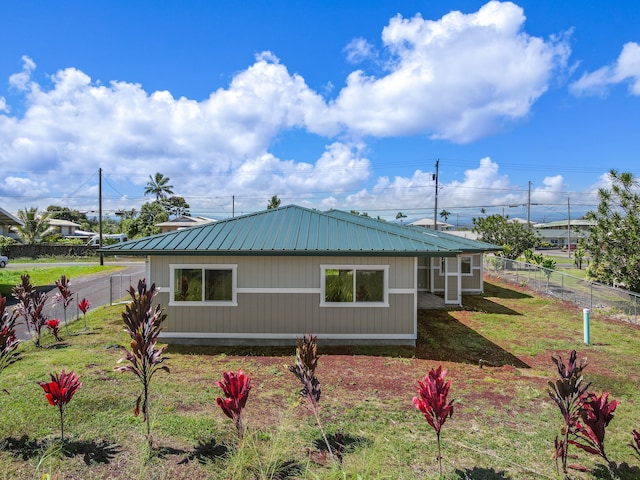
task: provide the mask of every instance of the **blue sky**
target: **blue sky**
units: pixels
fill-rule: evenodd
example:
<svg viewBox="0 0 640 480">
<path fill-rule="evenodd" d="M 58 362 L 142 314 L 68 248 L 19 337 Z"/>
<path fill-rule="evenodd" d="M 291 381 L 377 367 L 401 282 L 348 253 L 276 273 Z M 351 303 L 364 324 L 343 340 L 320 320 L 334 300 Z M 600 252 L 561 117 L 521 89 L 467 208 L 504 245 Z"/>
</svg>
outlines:
<svg viewBox="0 0 640 480">
<path fill-rule="evenodd" d="M 543 221 L 566 216 L 568 201 L 574 217 L 595 206 L 597 188 L 607 186 L 606 173 L 613 168 L 640 176 L 638 157 L 640 146 L 640 4 L 632 0 L 610 3 L 581 0 L 500 2 L 474 1 L 379 1 L 271 2 L 153 1 L 22 1 L 0 2 L 0 163 L 0 206 L 10 211 L 32 206 L 60 205 L 91 212 L 97 210 L 99 167 L 104 171 L 103 192 L 105 213 L 140 207 L 147 178 L 159 171 L 169 177 L 176 193 L 185 197 L 193 213 L 217 218 L 264 209 L 274 193 L 286 204 L 294 203 L 311 207 L 353 209 L 393 220 L 400 210 L 411 219 L 433 217 L 435 163 L 439 159 L 438 209 L 452 212 L 449 222 L 468 224 L 481 210 L 525 218 L 531 181 L 532 220 Z"/>
</svg>

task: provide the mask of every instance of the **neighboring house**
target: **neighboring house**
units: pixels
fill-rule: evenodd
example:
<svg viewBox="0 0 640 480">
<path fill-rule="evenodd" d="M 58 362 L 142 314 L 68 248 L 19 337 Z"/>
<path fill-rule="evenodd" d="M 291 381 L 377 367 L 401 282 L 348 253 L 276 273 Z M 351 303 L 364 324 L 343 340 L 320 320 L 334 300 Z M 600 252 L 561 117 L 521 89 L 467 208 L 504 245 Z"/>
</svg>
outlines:
<svg viewBox="0 0 640 480">
<path fill-rule="evenodd" d="M 570 242 L 572 250 L 575 248 L 579 239 L 584 238 L 588 238 L 591 227 L 595 226 L 597 222 L 581 219 L 574 220 L 564 220 L 538 224 L 534 225 L 535 231 L 542 242 L 546 242 L 550 244 L 555 248 L 559 248 L 566 249 Z"/>
<path fill-rule="evenodd" d="M 312 332 L 327 343 L 416 344 L 418 296 L 442 291 L 447 304 L 460 305 L 462 292 L 483 292 L 483 251 L 499 251 L 501 247 L 421 228 L 398 225 L 340 211 L 321 212 L 296 206 L 286 206 L 220 221 L 210 224 L 134 240 L 99 250 L 106 253 L 147 256 L 146 278 L 159 288 L 158 302 L 166 308 L 167 317 L 160 337 L 172 343 L 227 344 L 292 344 L 295 338 Z"/>
<path fill-rule="evenodd" d="M 155 226 L 161 228 L 161 233 L 165 233 L 170 231 L 193 227 L 207 224 L 215 222 L 216 220 L 204 217 L 199 216 L 195 217 L 187 216 L 180 216 L 175 218 L 168 221 L 156 224 Z"/>
<path fill-rule="evenodd" d="M 1 208 L 0 209 L 0 235 L 8 237 L 15 239 L 20 239 L 16 231 L 11 228 L 18 226 L 23 226 L 23 222 L 12 214 Z"/>
<path fill-rule="evenodd" d="M 410 223 L 409 225 L 422 227 L 432 229 L 434 228 L 434 222 L 432 218 L 431 219 L 427 218 L 424 218 Z M 437 227 L 439 231 L 445 231 L 453 229 L 454 225 L 444 222 L 437 220 Z"/>
<path fill-rule="evenodd" d="M 64 237 L 74 237 L 78 236 L 75 232 L 82 226 L 79 224 L 71 221 L 60 219 L 51 218 L 46 221 L 49 223 L 49 231 L 52 232 L 57 233 Z"/>
</svg>

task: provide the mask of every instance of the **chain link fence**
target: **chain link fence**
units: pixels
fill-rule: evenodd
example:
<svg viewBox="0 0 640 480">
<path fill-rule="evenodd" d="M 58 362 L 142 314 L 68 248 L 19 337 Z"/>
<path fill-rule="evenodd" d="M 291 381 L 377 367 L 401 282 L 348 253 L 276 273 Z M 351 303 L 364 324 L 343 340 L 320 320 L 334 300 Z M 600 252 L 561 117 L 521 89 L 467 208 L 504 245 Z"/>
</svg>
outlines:
<svg viewBox="0 0 640 480">
<path fill-rule="evenodd" d="M 132 276 L 129 274 L 115 274 L 110 277 L 110 305 L 114 305 L 127 303 L 131 300 L 128 291 L 132 284 Z"/>
<path fill-rule="evenodd" d="M 592 312 L 638 324 L 638 312 L 640 301 L 640 293 L 636 293 L 587 280 L 556 270 L 552 270 L 528 263 L 511 260 L 492 255 L 484 255 L 485 274 L 497 277 L 506 282 L 529 288 L 546 295 L 552 296 L 579 306 L 583 308 L 590 308 Z"/>
</svg>

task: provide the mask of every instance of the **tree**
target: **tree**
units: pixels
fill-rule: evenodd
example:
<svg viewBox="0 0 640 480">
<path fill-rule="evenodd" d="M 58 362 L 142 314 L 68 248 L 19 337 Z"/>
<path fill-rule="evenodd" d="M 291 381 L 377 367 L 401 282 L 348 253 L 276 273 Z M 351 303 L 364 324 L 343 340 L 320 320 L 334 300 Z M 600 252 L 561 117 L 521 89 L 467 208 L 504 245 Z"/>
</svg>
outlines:
<svg viewBox="0 0 640 480">
<path fill-rule="evenodd" d="M 451 214 L 452 213 L 445 209 L 444 209 L 439 213 L 440 217 L 445 221 L 443 222 L 447 222 L 448 219 Z"/>
<path fill-rule="evenodd" d="M 49 216 L 48 212 L 43 212 L 41 215 L 38 211 L 38 207 L 32 207 L 28 209 L 19 210 L 17 216 L 23 224 L 16 226 L 17 231 L 23 242 L 32 245 L 42 240 L 42 239 L 48 232 L 50 227 L 49 222 Z"/>
<path fill-rule="evenodd" d="M 477 218 L 473 218 L 473 231 L 479 235 L 479 240 L 505 247 L 505 249 L 502 255 L 507 258 L 512 260 L 518 258 L 524 251 L 535 247 L 539 242 L 532 230 L 520 223 L 511 222 L 501 215 L 495 214 L 485 217 Z"/>
<path fill-rule="evenodd" d="M 267 209 L 274 209 L 279 207 L 281 203 L 281 199 L 279 199 L 277 195 L 273 195 L 269 202 L 267 206 Z"/>
<path fill-rule="evenodd" d="M 168 184 L 169 180 L 169 177 L 165 177 L 162 173 L 157 172 L 154 177 L 149 176 L 150 179 L 147 183 L 144 194 L 145 196 L 151 194 L 155 196 L 157 201 L 164 199 L 173 194 L 173 186 Z"/>
<path fill-rule="evenodd" d="M 125 219 L 121 227 L 130 239 L 157 234 L 161 232 L 160 228 L 154 226 L 158 223 L 164 222 L 169 220 L 169 216 L 164 207 L 163 202 L 157 201 L 152 201 L 142 205 L 140 212 L 135 218 Z"/>
<path fill-rule="evenodd" d="M 609 177 L 612 183 L 611 189 L 600 188 L 598 192 L 599 204 L 596 211 L 587 212 L 585 219 L 594 221 L 595 225 L 590 228 L 590 235 L 585 241 L 585 247 L 591 255 L 591 262 L 587 271 L 589 276 L 604 283 L 622 283 L 631 291 L 640 291 L 640 250 L 637 246 L 640 242 L 640 196 L 638 192 L 639 183 L 634 177 L 632 173 L 619 173 L 615 170 L 610 170 Z"/>
<path fill-rule="evenodd" d="M 184 197 L 180 196 L 172 196 L 167 199 L 162 200 L 162 203 L 165 210 L 169 215 L 172 215 L 177 217 L 185 215 L 189 215 L 190 205 L 185 201 Z"/>
</svg>

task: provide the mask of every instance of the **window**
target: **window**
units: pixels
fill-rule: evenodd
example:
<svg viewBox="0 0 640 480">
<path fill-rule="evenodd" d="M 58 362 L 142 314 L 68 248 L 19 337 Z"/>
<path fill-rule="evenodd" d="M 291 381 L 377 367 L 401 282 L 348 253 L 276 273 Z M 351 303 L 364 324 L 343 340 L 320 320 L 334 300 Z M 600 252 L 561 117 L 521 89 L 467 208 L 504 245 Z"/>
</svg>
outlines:
<svg viewBox="0 0 640 480">
<path fill-rule="evenodd" d="M 192 265 L 176 265 L 171 267 L 171 295 L 170 302 L 185 305 L 205 303 L 209 304 L 236 305 L 236 265 L 214 265 L 203 267 L 199 267 Z"/>
<path fill-rule="evenodd" d="M 471 275 L 472 273 L 472 261 L 471 257 L 467 256 L 461 256 L 460 259 L 461 274 L 464 275 Z"/>
<path fill-rule="evenodd" d="M 388 305 L 387 278 L 388 266 L 322 266 L 322 299 L 321 304 L 338 304 L 341 306 L 364 305 Z"/>
</svg>

